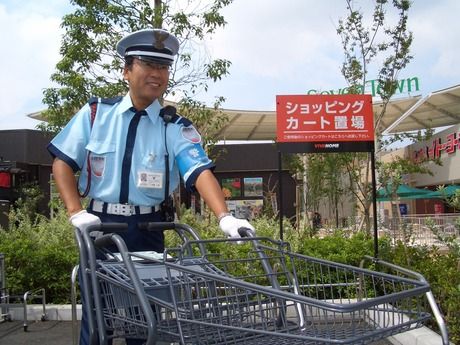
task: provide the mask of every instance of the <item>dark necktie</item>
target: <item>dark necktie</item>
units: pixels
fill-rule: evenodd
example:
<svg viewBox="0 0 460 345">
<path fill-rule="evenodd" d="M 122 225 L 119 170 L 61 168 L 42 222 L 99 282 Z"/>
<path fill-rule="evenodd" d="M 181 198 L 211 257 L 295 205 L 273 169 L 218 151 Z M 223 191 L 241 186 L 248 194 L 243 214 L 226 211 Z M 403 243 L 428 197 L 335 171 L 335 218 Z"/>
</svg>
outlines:
<svg viewBox="0 0 460 345">
<path fill-rule="evenodd" d="M 128 130 L 126 141 L 125 152 L 123 157 L 121 178 L 121 182 L 119 202 L 124 204 L 128 203 L 129 191 L 130 174 L 132 162 L 132 156 L 136 135 L 138 124 L 142 116 L 147 114 L 145 110 L 138 111 L 134 108 L 130 108 L 135 114 L 131 120 L 129 125 Z"/>
</svg>

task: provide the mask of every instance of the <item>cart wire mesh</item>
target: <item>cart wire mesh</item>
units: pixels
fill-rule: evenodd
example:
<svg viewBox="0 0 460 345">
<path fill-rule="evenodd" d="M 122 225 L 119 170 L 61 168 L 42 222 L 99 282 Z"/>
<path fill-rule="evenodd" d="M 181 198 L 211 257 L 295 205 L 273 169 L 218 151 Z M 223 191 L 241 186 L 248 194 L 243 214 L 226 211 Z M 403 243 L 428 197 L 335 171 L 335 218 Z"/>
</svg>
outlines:
<svg viewBox="0 0 460 345">
<path fill-rule="evenodd" d="M 211 240 L 189 241 L 186 247 L 167 250 L 175 259 L 156 262 L 147 260 L 134 262 L 134 267 L 155 315 L 158 338 L 179 341 L 184 344 L 331 344 L 365 344 L 420 326 L 432 316 L 425 311 L 424 293 L 429 290 L 429 286 L 416 280 L 309 257 L 291 252 L 287 244 L 266 239 L 252 238 L 239 245 L 238 253 L 245 256 L 234 257 L 231 251 L 219 250 L 219 246 L 234 245 L 225 240 Z M 103 262 L 99 263 L 97 274 L 101 285 L 128 287 L 132 278 L 127 271 L 123 262 Z M 114 310 L 133 315 L 140 309 L 132 306 L 134 302 L 109 290 L 103 297 L 107 309 L 117 301 Z M 107 326 L 115 332 L 126 327 L 123 323 L 117 324 L 117 316 L 106 311 Z M 136 331 L 139 337 L 143 332 Z"/>
</svg>

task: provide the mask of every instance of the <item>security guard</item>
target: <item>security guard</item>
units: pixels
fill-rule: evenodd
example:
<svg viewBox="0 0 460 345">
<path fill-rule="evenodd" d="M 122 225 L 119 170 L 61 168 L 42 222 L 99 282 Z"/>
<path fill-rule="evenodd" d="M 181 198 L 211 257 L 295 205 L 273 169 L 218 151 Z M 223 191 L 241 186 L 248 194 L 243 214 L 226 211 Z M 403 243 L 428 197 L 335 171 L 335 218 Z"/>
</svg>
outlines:
<svg viewBox="0 0 460 345">
<path fill-rule="evenodd" d="M 125 60 L 123 75 L 129 86 L 129 93 L 123 97 L 108 99 L 93 99 L 76 114 L 67 125 L 49 144 L 48 150 L 54 156 L 53 173 L 60 195 L 67 209 L 72 224 L 81 230 L 101 222 L 113 222 L 128 223 L 129 230 L 123 236 L 129 249 L 133 251 L 154 250 L 160 252 L 164 251 L 164 238 L 162 233 L 146 233 L 138 230 L 138 223 L 164 220 L 161 206 L 167 196 L 178 186 L 180 174 L 189 190 L 196 190 L 218 218 L 220 228 L 229 237 L 239 237 L 238 228 L 243 227 L 254 229 L 246 220 L 238 219 L 229 214 L 221 189 L 212 172 L 214 165 L 204 152 L 200 135 L 188 120 L 161 107 L 159 100 L 168 86 L 169 70 L 179 49 L 179 43 L 176 37 L 161 29 L 145 29 L 133 33 L 120 40 L 117 45 L 117 51 Z M 83 315 L 80 344 L 88 344 L 88 325 Z M 87 211 L 82 208 L 80 195 L 85 192 L 91 200 Z M 81 171 L 77 187 L 74 175 L 76 171 Z M 141 341 L 130 339 L 127 344 L 141 344 Z M 165 193 L 168 184 L 170 189 Z"/>
</svg>

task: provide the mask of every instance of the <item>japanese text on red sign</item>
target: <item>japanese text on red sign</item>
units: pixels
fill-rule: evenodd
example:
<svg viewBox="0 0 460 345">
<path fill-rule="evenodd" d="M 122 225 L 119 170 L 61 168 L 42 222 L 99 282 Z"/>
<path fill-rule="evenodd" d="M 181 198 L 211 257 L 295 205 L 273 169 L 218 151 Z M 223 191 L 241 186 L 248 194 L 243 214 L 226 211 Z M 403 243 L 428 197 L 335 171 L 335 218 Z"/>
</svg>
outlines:
<svg viewBox="0 0 460 345">
<path fill-rule="evenodd" d="M 278 109 L 278 141 L 325 141 L 329 140 L 338 141 L 366 140 L 373 141 L 373 120 L 371 102 L 366 102 L 365 95 L 346 95 L 349 97 L 339 96 L 279 96 Z M 283 102 L 282 97 L 288 98 Z"/>
<path fill-rule="evenodd" d="M 456 152 L 456 150 L 460 150 L 460 133 L 453 132 L 449 134 L 444 138 L 447 142 L 442 143 L 442 138 L 438 138 L 432 141 L 431 146 L 427 146 L 414 151 L 413 153 L 413 157 L 416 162 L 421 162 L 427 159 L 433 159 L 440 158 L 443 151 L 448 154 L 452 154 Z"/>
</svg>

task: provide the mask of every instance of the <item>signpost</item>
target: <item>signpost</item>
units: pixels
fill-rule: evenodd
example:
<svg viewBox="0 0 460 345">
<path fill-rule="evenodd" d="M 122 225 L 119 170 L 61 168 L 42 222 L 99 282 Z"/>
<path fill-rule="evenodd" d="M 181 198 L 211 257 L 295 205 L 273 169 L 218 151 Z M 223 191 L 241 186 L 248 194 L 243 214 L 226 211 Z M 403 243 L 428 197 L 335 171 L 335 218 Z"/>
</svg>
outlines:
<svg viewBox="0 0 460 345">
<path fill-rule="evenodd" d="M 371 95 L 357 94 L 346 94 L 344 95 L 277 95 L 276 100 L 277 124 L 277 143 L 280 161 L 282 153 L 321 153 L 344 152 L 371 152 L 374 216 L 374 250 L 376 258 L 378 253 L 377 238 L 375 163 L 374 144 L 374 122 Z M 280 238 L 283 239 L 282 210 L 283 206 L 280 192 L 279 208 L 280 212 Z M 279 183 L 281 190 L 281 179 Z"/>
</svg>

